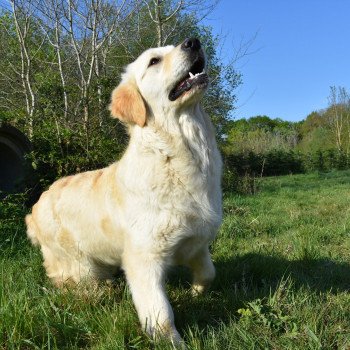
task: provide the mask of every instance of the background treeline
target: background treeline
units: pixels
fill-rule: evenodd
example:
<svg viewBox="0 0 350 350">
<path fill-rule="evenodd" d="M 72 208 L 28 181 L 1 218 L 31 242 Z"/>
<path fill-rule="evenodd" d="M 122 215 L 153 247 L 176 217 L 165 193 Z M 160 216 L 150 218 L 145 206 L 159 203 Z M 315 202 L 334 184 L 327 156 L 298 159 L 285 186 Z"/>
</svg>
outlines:
<svg viewBox="0 0 350 350">
<path fill-rule="evenodd" d="M 304 173 L 310 171 L 325 171 L 346 169 L 350 168 L 350 96 L 344 87 L 330 87 L 329 105 L 326 109 L 310 113 L 305 120 L 298 122 L 289 122 L 278 119 L 272 119 L 266 116 L 258 116 L 247 119 L 234 120 L 227 123 L 226 130 L 222 144 L 222 148 L 226 165 L 229 172 L 227 176 L 231 178 L 238 175 L 252 177 Z"/>
<path fill-rule="evenodd" d="M 226 166 L 224 181 L 225 187 L 235 189 L 243 177 L 255 177 L 303 172 L 315 170 L 347 169 L 350 163 L 350 108 L 349 95 L 345 88 L 331 87 L 328 106 L 325 110 L 313 112 L 302 122 L 294 123 L 262 116 L 236 120 L 230 118 L 236 104 L 235 90 L 242 82 L 241 74 L 234 67 L 238 59 L 248 54 L 253 39 L 240 45 L 225 62 L 220 59 L 220 48 L 224 43 L 221 37 L 213 35 L 211 28 L 202 24 L 202 20 L 210 14 L 218 1 L 213 0 L 17 0 L 0 1 L 0 122 L 8 122 L 22 130 L 30 139 L 33 145 L 33 151 L 29 156 L 30 165 L 36 170 L 36 178 L 32 180 L 33 184 L 40 182 L 45 186 L 56 178 L 72 173 L 102 167 L 119 158 L 128 140 L 124 127 L 116 120 L 111 119 L 107 108 L 112 90 L 119 82 L 124 67 L 149 47 L 180 43 L 186 37 L 199 36 L 206 49 L 211 86 L 204 100 L 204 106 L 215 124 L 218 138 Z M 254 188 L 255 184 L 248 181 L 248 185 Z"/>
</svg>

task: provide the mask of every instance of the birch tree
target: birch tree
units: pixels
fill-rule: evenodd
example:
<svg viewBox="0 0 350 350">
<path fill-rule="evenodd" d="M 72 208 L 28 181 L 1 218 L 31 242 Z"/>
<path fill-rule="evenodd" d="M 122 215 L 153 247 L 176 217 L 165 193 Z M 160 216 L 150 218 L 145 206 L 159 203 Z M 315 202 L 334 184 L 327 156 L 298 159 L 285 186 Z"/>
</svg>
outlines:
<svg viewBox="0 0 350 350">
<path fill-rule="evenodd" d="M 28 130 L 28 135 L 31 140 L 33 136 L 34 118 L 36 106 L 36 97 L 34 92 L 32 75 L 33 61 L 35 54 L 39 52 L 41 45 L 34 52 L 31 49 L 29 44 L 31 27 L 33 23 L 32 19 L 33 15 L 33 3 L 29 0 L 10 0 L 14 20 L 20 51 L 20 58 L 21 62 L 20 75 L 23 89 L 23 93 L 25 97 L 26 105 L 27 122 Z"/>
<path fill-rule="evenodd" d="M 181 17 L 184 16 L 189 19 L 192 18 L 196 18 L 197 23 L 201 22 L 213 10 L 217 4 L 218 0 L 211 1 L 205 0 L 179 0 L 175 1 L 169 0 L 143 0 L 144 7 L 146 6 L 148 14 L 155 27 L 156 44 L 158 47 L 163 46 L 169 43 L 173 43 L 172 39 L 175 37 L 181 37 L 182 33 L 187 31 L 186 21 L 180 21 Z"/>
<path fill-rule="evenodd" d="M 102 123 L 102 109 L 103 111 L 101 76 L 103 69 L 102 64 L 105 64 L 110 49 L 116 42 L 118 38 L 117 33 L 121 31 L 124 23 L 131 15 L 137 6 L 137 2 L 124 0 L 112 2 L 107 0 L 66 0 L 42 0 L 37 2 L 37 9 L 39 10 L 41 27 L 49 42 L 55 50 L 57 61 L 52 62 L 58 66 L 63 91 L 64 111 L 64 119 L 67 120 L 69 112 L 76 121 L 80 116 L 85 133 L 85 149 L 89 151 L 90 135 L 91 104 L 96 98 L 92 85 L 96 86 L 96 90 L 98 105 L 97 111 L 100 127 Z M 69 101 L 67 85 L 75 84 L 80 91 L 78 99 Z M 72 75 L 77 79 L 71 79 Z"/>
<path fill-rule="evenodd" d="M 350 96 L 344 87 L 338 87 L 332 86 L 330 89 L 328 115 L 329 120 L 332 131 L 334 135 L 336 148 L 340 151 L 346 150 L 347 153 L 349 153 L 350 147 Z"/>
</svg>

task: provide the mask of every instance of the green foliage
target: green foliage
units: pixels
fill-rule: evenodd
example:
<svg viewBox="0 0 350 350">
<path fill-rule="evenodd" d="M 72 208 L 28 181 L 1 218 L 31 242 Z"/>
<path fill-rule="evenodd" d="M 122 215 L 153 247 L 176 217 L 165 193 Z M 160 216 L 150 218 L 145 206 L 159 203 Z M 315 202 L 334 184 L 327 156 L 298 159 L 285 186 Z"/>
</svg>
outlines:
<svg viewBox="0 0 350 350">
<path fill-rule="evenodd" d="M 28 197 L 26 193 L 22 193 L 20 194 L 14 194 L 8 195 L 0 200 L 0 228 L 1 226 L 0 235 L 0 251 L 6 251 L 6 249 L 15 249 L 15 248 L 19 241 L 21 241 L 23 237 L 24 227 L 24 217 L 27 211 L 26 204 Z M 0 315 L 1 313 L 1 307 L 0 309 Z M 1 264 L 0 267 L 1 270 Z"/>
<path fill-rule="evenodd" d="M 57 50 L 50 42 L 55 42 L 54 29 L 39 7 L 31 9 L 31 15 L 26 19 L 27 4 L 19 3 L 19 25 L 23 26 L 27 23 L 29 29 L 25 42 L 31 61 L 28 73 L 30 84 L 35 100 L 34 114 L 30 115 L 26 99 L 31 103 L 28 84 L 23 82 L 20 73 L 23 67 L 27 69 L 26 62 L 22 68 L 20 47 L 12 13 L 4 11 L 0 13 L 0 53 L 2 58 L 0 68 L 6 75 L 0 81 L 0 96 L 5 103 L 0 106 L 0 118 L 9 122 L 31 137 L 33 151 L 29 156 L 30 162 L 36 170 L 36 177 L 44 186 L 59 177 L 76 172 L 102 167 L 119 158 L 125 147 L 128 139 L 124 128 L 120 123 L 110 119 L 108 108 L 111 92 L 118 83 L 124 67 L 146 49 L 157 45 L 155 23 L 150 19 L 148 7 L 144 4 L 130 15 L 123 32 L 126 38 L 113 37 L 109 47 L 103 46 L 97 53 L 96 59 L 99 63 L 94 68 L 90 83 L 84 97 L 81 77 L 69 34 L 64 28 L 60 26 L 60 50 L 63 72 L 60 72 Z M 206 109 L 215 123 L 220 136 L 236 103 L 235 89 L 241 82 L 241 75 L 231 66 L 226 67 L 222 64 L 217 50 L 220 38 L 212 35 L 212 27 L 200 25 L 197 14 L 193 12 L 180 11 L 168 21 L 163 29 L 168 33 L 166 44 L 178 44 L 188 37 L 196 36 L 200 38 L 207 54 L 209 71 L 212 83 L 205 99 Z M 84 40 L 87 41 L 80 54 L 85 63 L 82 68 L 86 78 L 90 67 L 89 36 L 85 37 L 86 29 L 80 27 L 81 22 L 77 21 L 75 30 L 82 38 L 77 37 L 77 45 L 82 45 Z M 107 19 L 112 22 L 116 4 L 108 1 Z M 164 16 L 174 3 L 170 1 L 161 3 Z M 82 12 L 78 17 L 83 15 L 85 8 L 79 8 Z M 65 96 L 69 105 L 66 111 Z M 62 81 L 62 75 L 65 81 L 65 87 Z M 47 35 L 42 31 L 47 28 Z"/>
<path fill-rule="evenodd" d="M 312 112 L 304 121 L 296 123 L 282 121 L 281 119 L 271 119 L 266 116 L 260 116 L 228 122 L 225 130 L 226 138 L 221 141 L 221 146 L 223 153 L 226 167 L 226 171 L 242 176 L 248 174 L 252 176 L 272 176 L 301 173 L 309 171 L 326 171 L 348 169 L 350 165 L 349 129 L 350 125 L 350 101 L 349 105 L 343 104 L 336 106 L 332 105 L 326 110 L 319 112 Z M 346 94 L 342 89 L 343 99 Z M 228 176 L 224 175 L 224 183 Z"/>
<path fill-rule="evenodd" d="M 234 167 L 227 167 L 223 174 L 222 183 L 222 187 L 224 192 L 235 193 L 247 195 L 247 194 L 252 195 L 258 193 L 260 185 L 260 179 L 252 174 L 247 173 L 243 175 L 239 175 Z"/>
<path fill-rule="evenodd" d="M 238 175 L 249 174 L 255 176 L 275 176 L 289 174 L 295 174 L 304 172 L 304 162 L 303 155 L 300 153 L 292 151 L 274 150 L 264 153 L 258 153 L 250 152 L 247 154 L 242 153 L 225 155 L 224 160 L 225 168 L 236 171 Z"/>
<path fill-rule="evenodd" d="M 285 334 L 290 337 L 294 337 L 298 335 L 298 327 L 292 316 L 288 314 L 288 310 L 283 310 L 283 301 L 282 303 L 280 294 L 290 291 L 293 287 L 290 282 L 282 280 L 273 295 L 268 298 L 262 299 L 259 298 L 251 302 L 247 302 L 246 308 L 240 308 L 237 312 L 241 315 L 239 322 L 242 322 L 246 326 L 252 323 L 256 326 L 261 326 L 270 329 L 273 333 L 280 334 Z"/>
<path fill-rule="evenodd" d="M 223 149 L 226 154 L 235 154 L 239 153 L 246 154 L 251 152 L 258 153 L 265 153 L 277 150 L 282 150 L 287 151 L 293 149 L 298 142 L 299 136 L 298 128 L 293 123 L 284 121 L 280 119 L 271 119 L 266 116 L 258 116 L 247 119 L 243 119 L 235 121 L 230 121 L 226 127 L 225 131 L 226 135 L 226 139 L 222 145 Z"/>
<path fill-rule="evenodd" d="M 335 148 L 334 137 L 333 139 L 332 131 L 327 118 L 324 111 L 322 112 L 313 112 L 308 115 L 304 121 L 299 124 L 300 134 L 301 135 L 300 140 L 296 147 L 299 150 L 304 153 L 308 153 L 309 152 L 313 153 L 319 150 L 324 151 L 328 149 Z"/>
<path fill-rule="evenodd" d="M 48 183 L 60 177 L 70 174 L 94 169 L 103 167 L 117 159 L 120 154 L 124 151 L 127 140 L 127 135 L 123 125 L 112 119 L 108 120 L 103 128 L 97 127 L 90 130 L 89 140 L 87 142 L 84 136 L 85 133 L 83 127 L 77 127 L 74 131 L 70 128 L 60 127 L 58 131 L 56 121 L 53 117 L 52 120 L 43 120 L 37 133 L 34 134 L 33 143 L 34 150 L 29 157 L 38 177 Z"/>
<path fill-rule="evenodd" d="M 0 201 L 0 221 L 2 225 L 2 228 L 10 229 L 18 224 L 18 219 L 22 219 L 27 209 L 26 208 L 25 203 L 27 198 L 25 193 L 18 194 L 14 194 L 8 195 Z"/>
</svg>

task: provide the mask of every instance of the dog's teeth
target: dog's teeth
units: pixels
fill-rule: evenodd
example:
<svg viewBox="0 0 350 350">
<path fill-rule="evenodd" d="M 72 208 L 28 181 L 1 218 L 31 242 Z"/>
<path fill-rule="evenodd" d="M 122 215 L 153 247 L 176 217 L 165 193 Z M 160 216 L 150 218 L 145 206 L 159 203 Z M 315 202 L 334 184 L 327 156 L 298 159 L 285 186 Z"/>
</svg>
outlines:
<svg viewBox="0 0 350 350">
<path fill-rule="evenodd" d="M 195 74 L 194 77 L 201 76 L 199 75 L 205 74 L 205 73 L 204 69 L 202 72 L 198 73 Z"/>
<path fill-rule="evenodd" d="M 200 75 L 205 74 L 205 71 L 204 70 L 200 73 L 192 74 L 194 73 L 190 72 L 189 73 L 190 80 L 191 79 L 195 78 Z"/>
</svg>

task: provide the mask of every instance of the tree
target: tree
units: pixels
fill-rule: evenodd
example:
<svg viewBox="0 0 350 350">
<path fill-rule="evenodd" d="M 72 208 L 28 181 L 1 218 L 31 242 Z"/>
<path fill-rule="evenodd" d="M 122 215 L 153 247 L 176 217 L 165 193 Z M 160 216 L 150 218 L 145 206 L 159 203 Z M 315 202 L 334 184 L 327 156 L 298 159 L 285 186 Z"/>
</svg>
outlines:
<svg viewBox="0 0 350 350">
<path fill-rule="evenodd" d="M 344 87 L 338 87 L 332 86 L 330 89 L 329 102 L 329 106 L 327 111 L 327 115 L 330 126 L 335 139 L 335 143 L 338 151 L 346 150 L 347 155 L 350 149 L 350 95 Z"/>
<path fill-rule="evenodd" d="M 191 25 L 191 20 L 186 26 L 186 22 L 181 19 L 187 18 L 185 19 L 195 18 L 198 25 L 216 6 L 219 0 L 210 1 L 206 0 L 179 0 L 175 1 L 171 0 L 142 0 L 146 7 L 149 17 L 155 26 L 156 38 L 156 44 L 158 47 L 163 46 L 169 43 L 173 43 L 174 38 L 183 37 L 185 33 L 188 33 L 188 29 Z"/>
<path fill-rule="evenodd" d="M 3 20 L 1 24 L 12 40 L 14 38 L 13 27 L 15 30 L 19 52 L 19 57 L 20 67 L 16 66 L 12 60 L 7 60 L 7 62 L 11 68 L 11 75 L 5 74 L 6 70 L 1 74 L 6 80 L 14 82 L 15 76 L 20 79 L 21 85 L 22 85 L 20 90 L 23 95 L 25 100 L 26 120 L 28 135 L 31 140 L 33 136 L 33 125 L 37 102 L 33 78 L 34 61 L 36 56 L 41 49 L 43 42 L 34 35 L 35 31 L 35 23 L 33 20 L 33 12 L 34 10 L 32 1 L 14 0 L 10 0 L 13 18 L 13 22 L 5 21 Z"/>
<path fill-rule="evenodd" d="M 253 152 L 257 154 L 265 154 L 274 150 L 288 151 L 294 149 L 299 140 L 299 131 L 295 124 L 295 123 L 284 121 L 278 118 L 272 119 L 267 116 L 256 116 L 248 119 L 243 119 L 230 122 L 229 125 L 226 129 L 227 138 L 223 147 L 226 153 L 237 153 L 248 154 L 249 152 Z"/>
<path fill-rule="evenodd" d="M 235 70 L 233 64 L 223 65 L 219 58 L 217 45 L 221 38 L 214 38 L 210 27 L 200 25 L 200 21 L 216 4 L 215 0 L 144 1 L 140 0 L 11 0 L 13 5 L 0 13 L 0 52 L 2 58 L 0 62 L 0 117 L 10 120 L 31 136 L 34 146 L 32 162 L 43 175 L 50 178 L 102 166 L 111 161 L 123 150 L 127 138 L 123 125 L 110 118 L 107 108 L 113 88 L 118 84 L 123 68 L 147 48 L 158 44 L 181 43 L 185 37 L 199 36 L 207 52 L 209 75 L 212 79 L 211 86 L 205 99 L 206 108 L 221 134 L 236 100 L 235 89 L 241 82 L 240 74 Z M 162 33 L 158 31 L 160 23 Z"/>
</svg>

